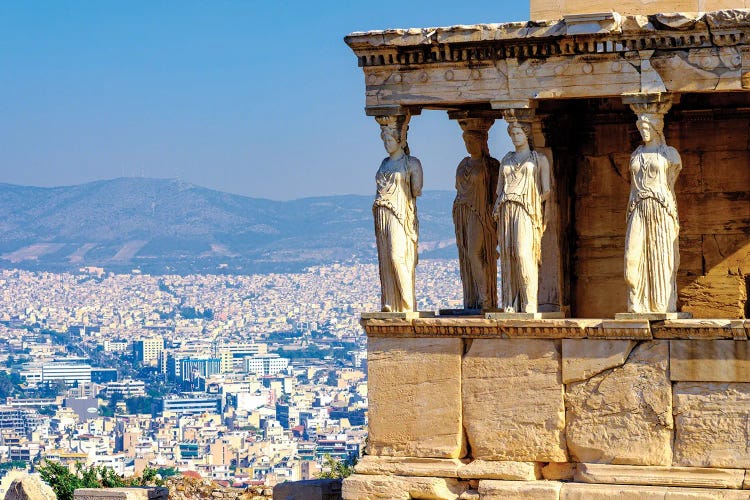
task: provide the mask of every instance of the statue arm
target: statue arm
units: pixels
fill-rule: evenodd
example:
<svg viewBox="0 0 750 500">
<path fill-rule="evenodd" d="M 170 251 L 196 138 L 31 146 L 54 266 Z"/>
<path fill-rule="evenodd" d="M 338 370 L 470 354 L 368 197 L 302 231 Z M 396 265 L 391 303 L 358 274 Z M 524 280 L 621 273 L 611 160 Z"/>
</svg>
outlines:
<svg viewBox="0 0 750 500">
<path fill-rule="evenodd" d="M 422 168 L 421 163 L 418 159 L 413 157 L 409 157 L 409 169 L 411 192 L 412 197 L 416 198 L 422 194 L 423 180 L 423 172 Z"/>
<path fill-rule="evenodd" d="M 497 190 L 499 175 L 500 168 L 500 164 L 498 160 L 489 156 L 487 164 L 489 184 L 490 188 L 491 189 L 487 189 L 488 200 L 488 204 L 491 208 L 493 206 L 497 198 Z"/>
<path fill-rule="evenodd" d="M 540 193 L 542 202 L 547 201 L 550 195 L 551 183 L 551 177 L 549 161 L 544 154 L 538 153 L 539 178 L 540 186 Z"/>
<path fill-rule="evenodd" d="M 672 189 L 682 168 L 682 163 L 681 158 L 679 154 L 676 149 L 672 147 L 668 147 L 667 152 L 667 158 L 669 163 L 668 174 L 668 181 Z"/>
<path fill-rule="evenodd" d="M 498 219 L 500 215 L 500 208 L 499 203 L 503 193 L 504 187 L 504 182 L 503 163 L 499 163 L 498 169 L 497 182 L 495 192 L 495 199 L 494 201 L 492 215 L 494 219 Z"/>
</svg>

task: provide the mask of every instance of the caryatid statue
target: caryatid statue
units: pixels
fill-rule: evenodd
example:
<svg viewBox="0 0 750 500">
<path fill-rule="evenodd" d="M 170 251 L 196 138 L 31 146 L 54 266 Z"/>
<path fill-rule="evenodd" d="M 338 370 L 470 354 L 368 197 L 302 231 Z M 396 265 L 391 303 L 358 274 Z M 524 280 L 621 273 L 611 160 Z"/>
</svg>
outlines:
<svg viewBox="0 0 750 500">
<path fill-rule="evenodd" d="M 627 212 L 627 229 L 625 241 L 625 278 L 628 289 L 628 311 L 634 313 L 658 313 L 675 312 L 677 305 L 676 275 L 679 264 L 679 223 L 674 186 L 682 165 L 680 156 L 676 149 L 666 145 L 663 132 L 664 116 L 671 106 L 671 102 L 631 103 L 632 110 L 639 116 L 636 123 L 644 143 L 635 150 L 630 159 L 631 188 Z"/>
<path fill-rule="evenodd" d="M 492 217 L 492 210 L 495 198 L 499 166 L 499 162 L 490 156 L 488 146 L 488 132 L 494 121 L 493 119 L 473 118 L 459 119 L 467 152 L 471 155 L 464 158 L 457 167 L 456 176 L 456 196 L 453 206 L 453 216 L 463 290 L 464 309 L 484 309 L 495 308 L 497 303 L 497 227 Z"/>
<path fill-rule="evenodd" d="M 513 119 L 512 114 L 505 117 L 509 121 L 508 132 L 515 149 L 504 156 L 500 163 L 497 196 L 493 212 L 497 225 L 501 273 L 500 308 L 507 312 L 537 313 L 538 305 L 539 268 L 541 263 L 541 241 L 545 226 L 545 203 L 549 196 L 551 180 L 549 162 L 545 156 L 533 150 L 530 145 L 531 125 Z"/>
<path fill-rule="evenodd" d="M 417 249 L 418 241 L 418 224 L 416 198 L 422 194 L 423 174 L 421 164 L 417 158 L 410 156 L 407 143 L 408 115 L 375 117 L 381 128 L 381 137 L 388 155 L 382 162 L 376 174 L 377 191 L 373 207 L 374 222 L 379 265 L 379 273 L 381 285 L 381 311 L 386 312 L 410 312 L 416 310 L 415 287 L 415 271 L 418 259 Z"/>
</svg>

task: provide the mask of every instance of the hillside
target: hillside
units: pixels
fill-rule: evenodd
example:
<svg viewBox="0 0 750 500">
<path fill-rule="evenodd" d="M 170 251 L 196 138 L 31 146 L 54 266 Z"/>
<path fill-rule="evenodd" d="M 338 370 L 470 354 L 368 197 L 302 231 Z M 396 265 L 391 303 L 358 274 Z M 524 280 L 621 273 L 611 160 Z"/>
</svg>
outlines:
<svg viewBox="0 0 750 500">
<path fill-rule="evenodd" d="M 337 262 L 375 262 L 375 253 L 371 209 L 372 197 L 352 195 L 308 198 L 284 202 L 240 196 L 212 190 L 174 180 L 138 178 L 122 178 L 66 187 L 44 188 L 0 184 L 0 262 L 0 266 L 55 271 L 77 269 L 84 266 L 100 266 L 117 272 L 137 268 L 150 273 L 215 272 L 220 269 L 238 273 L 294 271 L 310 265 Z M 445 191 L 426 192 L 419 200 L 422 257 L 455 257 L 451 212 L 453 193 Z"/>
</svg>

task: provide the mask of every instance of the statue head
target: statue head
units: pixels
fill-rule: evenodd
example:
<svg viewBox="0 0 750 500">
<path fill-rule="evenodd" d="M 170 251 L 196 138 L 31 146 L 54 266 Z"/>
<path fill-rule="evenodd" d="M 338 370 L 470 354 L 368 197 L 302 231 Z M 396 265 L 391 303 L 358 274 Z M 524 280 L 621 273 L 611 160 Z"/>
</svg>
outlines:
<svg viewBox="0 0 750 500">
<path fill-rule="evenodd" d="M 658 143 L 664 143 L 665 141 L 663 130 L 664 124 L 663 115 L 654 113 L 643 113 L 638 115 L 638 119 L 636 125 L 645 143 L 657 142 Z"/>
<path fill-rule="evenodd" d="M 467 151 L 472 156 L 476 156 L 480 155 L 489 156 L 488 137 L 490 128 L 494 122 L 494 119 L 480 118 L 465 118 L 458 121 L 463 131 L 463 137 Z"/>
<path fill-rule="evenodd" d="M 519 121 L 510 121 L 507 130 L 512 142 L 516 148 L 527 146 L 531 149 L 531 129 L 530 125 Z"/>
<path fill-rule="evenodd" d="M 404 115 L 390 115 L 388 116 L 377 116 L 376 119 L 381 128 L 381 136 L 386 150 L 390 155 L 401 149 L 408 155 L 408 145 L 406 140 L 407 136 L 409 117 Z"/>
</svg>

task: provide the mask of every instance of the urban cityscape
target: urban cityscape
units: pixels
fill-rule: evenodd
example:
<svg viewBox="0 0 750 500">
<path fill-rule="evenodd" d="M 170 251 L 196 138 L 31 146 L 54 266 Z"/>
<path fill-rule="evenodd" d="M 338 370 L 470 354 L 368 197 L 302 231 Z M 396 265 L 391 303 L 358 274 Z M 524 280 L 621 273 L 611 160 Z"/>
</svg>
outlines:
<svg viewBox="0 0 750 500">
<path fill-rule="evenodd" d="M 31 469 L 49 459 L 74 467 L 76 463 L 110 467 L 121 476 L 139 474 L 148 466 L 166 476 L 177 473 L 196 475 L 228 486 L 243 487 L 317 478 L 333 460 L 351 463 L 364 452 L 368 408 L 366 338 L 358 322 L 360 312 L 379 310 L 377 266 L 373 264 L 330 264 L 292 274 L 152 276 L 140 273 L 116 274 L 102 268 L 84 267 L 77 273 L 36 272 L 12 269 L 0 271 L 0 394 L 5 404 L 0 407 L 0 462 L 5 466 Z M 418 268 L 419 309 L 426 310 L 460 306 L 462 296 L 457 261 L 425 259 Z"/>
</svg>

